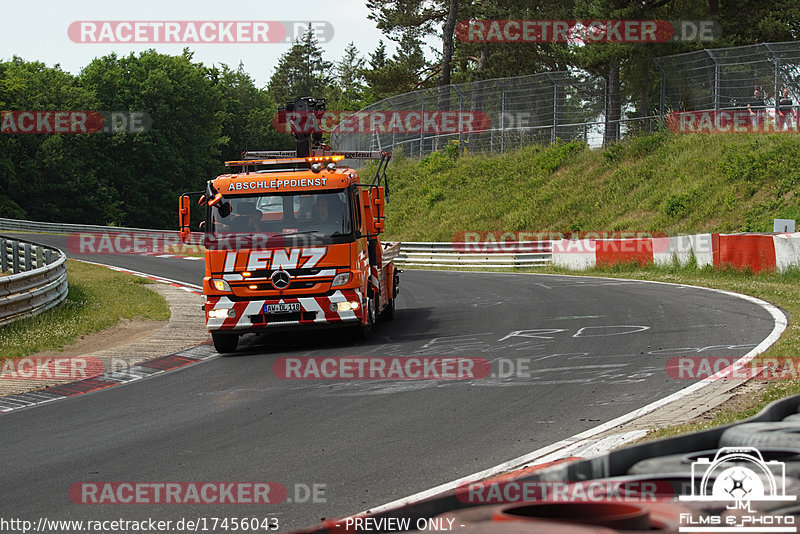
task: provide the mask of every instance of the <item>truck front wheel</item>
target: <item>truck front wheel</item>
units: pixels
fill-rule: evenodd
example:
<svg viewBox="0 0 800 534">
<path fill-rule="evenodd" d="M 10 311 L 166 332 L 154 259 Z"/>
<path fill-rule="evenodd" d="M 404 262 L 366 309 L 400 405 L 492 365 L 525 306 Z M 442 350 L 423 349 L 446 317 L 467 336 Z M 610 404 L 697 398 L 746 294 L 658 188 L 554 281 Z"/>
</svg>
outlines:
<svg viewBox="0 0 800 534">
<path fill-rule="evenodd" d="M 365 308 L 365 312 L 367 316 L 367 321 L 357 326 L 356 329 L 357 338 L 361 340 L 368 340 L 371 336 L 376 320 L 376 311 L 374 298 L 370 297 L 366 300 Z"/>
<path fill-rule="evenodd" d="M 214 346 L 218 353 L 232 353 L 236 351 L 239 339 L 239 334 L 231 334 L 212 332 L 212 339 Z"/>
</svg>

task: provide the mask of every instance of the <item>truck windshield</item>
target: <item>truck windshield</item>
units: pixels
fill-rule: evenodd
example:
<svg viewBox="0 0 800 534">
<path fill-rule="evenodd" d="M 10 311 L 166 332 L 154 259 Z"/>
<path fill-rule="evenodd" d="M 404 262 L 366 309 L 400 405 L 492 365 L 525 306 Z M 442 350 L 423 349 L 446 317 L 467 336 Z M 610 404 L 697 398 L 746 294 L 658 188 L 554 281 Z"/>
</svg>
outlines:
<svg viewBox="0 0 800 534">
<path fill-rule="evenodd" d="M 294 234 L 311 235 L 326 239 L 331 239 L 350 236 L 353 231 L 350 196 L 346 190 L 312 193 L 296 193 L 226 198 L 212 208 L 210 231 L 218 233 L 263 233 L 273 235 L 289 236 Z"/>
</svg>

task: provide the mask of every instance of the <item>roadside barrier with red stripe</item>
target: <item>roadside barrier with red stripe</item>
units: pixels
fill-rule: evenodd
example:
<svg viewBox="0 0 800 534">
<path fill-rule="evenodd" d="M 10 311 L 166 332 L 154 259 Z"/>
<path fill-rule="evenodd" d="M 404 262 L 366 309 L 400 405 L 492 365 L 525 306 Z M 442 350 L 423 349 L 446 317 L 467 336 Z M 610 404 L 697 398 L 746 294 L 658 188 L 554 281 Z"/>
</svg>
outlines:
<svg viewBox="0 0 800 534">
<path fill-rule="evenodd" d="M 578 240 L 562 240 L 553 242 L 552 258 L 554 264 L 572 269 L 583 269 L 607 264 L 634 262 L 641 264 L 668 264 L 675 261 L 685 265 L 694 256 L 699 268 L 710 264 L 716 268 L 731 267 L 739 269 L 749 269 L 754 272 L 784 270 L 792 266 L 800 266 L 800 233 L 772 234 L 722 234 L 712 233 L 687 236 L 626 239 Z"/>
</svg>

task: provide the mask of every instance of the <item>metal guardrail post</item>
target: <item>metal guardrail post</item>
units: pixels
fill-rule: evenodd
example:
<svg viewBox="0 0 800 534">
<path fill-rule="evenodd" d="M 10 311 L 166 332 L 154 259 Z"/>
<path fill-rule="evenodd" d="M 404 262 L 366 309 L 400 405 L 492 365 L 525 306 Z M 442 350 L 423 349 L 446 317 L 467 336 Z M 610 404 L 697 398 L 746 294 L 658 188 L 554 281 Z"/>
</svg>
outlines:
<svg viewBox="0 0 800 534">
<path fill-rule="evenodd" d="M 15 273 L 19 272 L 20 268 L 19 261 L 19 250 L 17 242 L 12 240 L 11 245 L 11 270 Z"/>
</svg>

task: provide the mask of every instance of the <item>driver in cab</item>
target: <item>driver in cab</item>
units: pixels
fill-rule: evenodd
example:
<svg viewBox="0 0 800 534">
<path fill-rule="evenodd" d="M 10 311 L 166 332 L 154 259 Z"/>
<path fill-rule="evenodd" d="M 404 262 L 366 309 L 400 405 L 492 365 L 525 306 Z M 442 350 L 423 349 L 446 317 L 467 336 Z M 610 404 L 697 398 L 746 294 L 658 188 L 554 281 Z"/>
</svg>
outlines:
<svg viewBox="0 0 800 534">
<path fill-rule="evenodd" d="M 239 203 L 235 213 L 237 216 L 231 223 L 231 228 L 233 232 L 253 233 L 261 231 L 262 221 L 262 212 L 256 206 L 255 202 L 244 201 Z"/>
<path fill-rule="evenodd" d="M 342 204 L 337 202 L 332 202 L 328 196 L 319 196 L 312 210 L 312 226 L 321 233 L 328 235 L 343 231 L 343 220 L 344 212 Z"/>
</svg>

